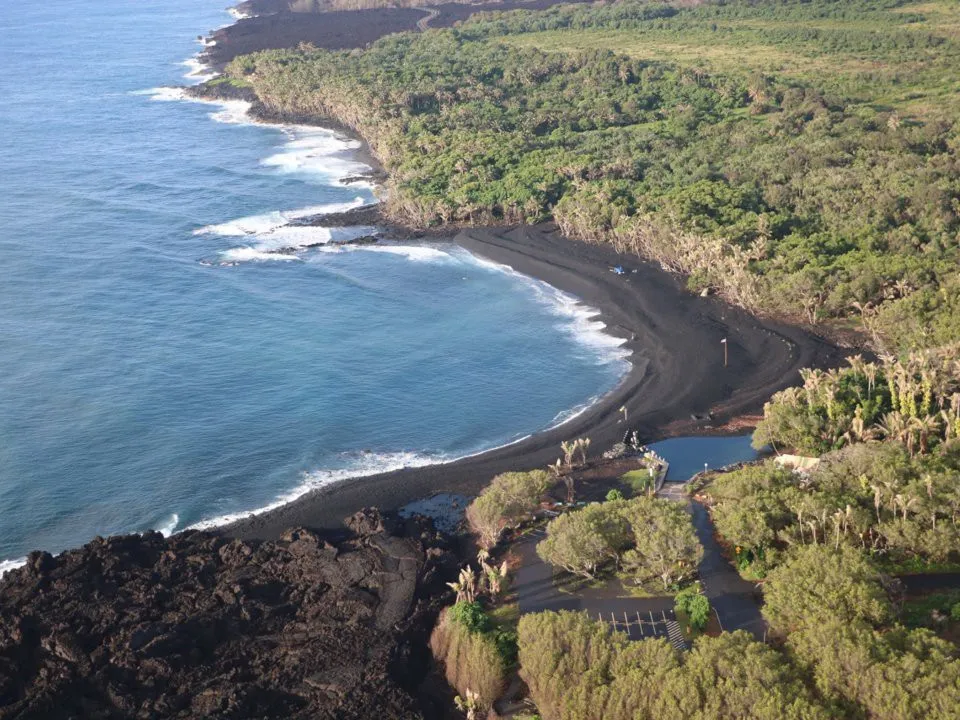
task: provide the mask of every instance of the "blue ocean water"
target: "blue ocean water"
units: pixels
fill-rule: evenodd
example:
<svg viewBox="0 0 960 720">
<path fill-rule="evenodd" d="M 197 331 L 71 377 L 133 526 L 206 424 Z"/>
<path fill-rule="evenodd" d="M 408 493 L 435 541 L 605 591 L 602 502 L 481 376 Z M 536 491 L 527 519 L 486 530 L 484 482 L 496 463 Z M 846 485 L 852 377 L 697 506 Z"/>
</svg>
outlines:
<svg viewBox="0 0 960 720">
<path fill-rule="evenodd" d="M 288 500 L 304 490 L 344 476 L 453 458 L 507 443 L 552 424 L 615 386 L 625 369 L 623 354 L 571 298 L 449 246 L 358 249 L 302 248 L 330 238 L 328 230 L 292 228 L 285 223 L 295 215 L 370 202 L 371 188 L 337 182 L 358 169 L 347 142 L 323 131 L 259 126 L 243 122 L 242 108 L 179 101 L 166 87 L 183 83 L 183 61 L 198 51 L 197 35 L 231 21 L 218 0 L 58 0 L 0 4 L 0 65 L 4 68 L 0 109 L 0 252 L 0 560 L 20 558 L 32 549 L 63 550 L 101 534 L 160 529 L 168 532 Z"/>
</svg>

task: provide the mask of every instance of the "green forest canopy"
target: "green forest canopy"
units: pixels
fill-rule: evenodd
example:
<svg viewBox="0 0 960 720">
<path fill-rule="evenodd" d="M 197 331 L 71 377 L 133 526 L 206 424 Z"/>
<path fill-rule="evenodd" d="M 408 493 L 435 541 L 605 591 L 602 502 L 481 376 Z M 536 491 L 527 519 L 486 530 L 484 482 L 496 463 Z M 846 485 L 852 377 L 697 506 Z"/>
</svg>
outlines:
<svg viewBox="0 0 960 720">
<path fill-rule="evenodd" d="M 845 0 L 709 3 L 692 8 L 625 0 L 611 4 L 560 6 L 544 12 L 522 11 L 477 17 L 458 28 L 386 37 L 365 50 L 333 52 L 305 49 L 266 52 L 236 60 L 228 72 L 251 83 L 259 97 L 275 110 L 333 118 L 361 132 L 391 174 L 387 210 L 397 219 L 416 224 L 540 221 L 552 217 L 572 236 L 643 254 L 689 276 L 692 288 L 713 287 L 741 306 L 814 321 L 855 317 L 888 349 L 942 344 L 960 338 L 960 274 L 958 270 L 960 163 L 957 159 L 960 62 L 960 11 L 954 3 Z"/>
</svg>

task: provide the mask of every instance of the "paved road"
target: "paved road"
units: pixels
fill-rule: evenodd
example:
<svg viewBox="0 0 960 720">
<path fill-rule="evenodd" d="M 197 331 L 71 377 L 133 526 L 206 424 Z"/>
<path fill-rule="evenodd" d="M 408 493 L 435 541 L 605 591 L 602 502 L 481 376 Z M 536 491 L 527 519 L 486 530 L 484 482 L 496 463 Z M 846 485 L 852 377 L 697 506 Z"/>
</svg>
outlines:
<svg viewBox="0 0 960 720">
<path fill-rule="evenodd" d="M 673 622 L 673 598 L 667 596 L 648 598 L 617 597 L 625 594 L 618 580 L 613 579 L 601 587 L 578 588 L 578 579 L 565 575 L 554 578 L 553 570 L 536 555 L 535 546 L 544 535 L 542 529 L 520 542 L 515 548 L 523 560 L 515 581 L 520 612 L 527 613 L 549 610 L 566 610 L 585 611 L 592 617 L 601 618 L 628 632 L 633 640 L 654 634 L 666 636 L 669 622 Z M 760 593 L 753 583 L 743 580 L 729 562 L 723 557 L 721 548 L 714 537 L 713 526 L 705 507 L 699 503 L 694 502 L 689 504 L 698 537 L 704 548 L 704 557 L 699 567 L 700 580 L 723 630 L 745 629 L 759 639 L 763 639 L 767 627 L 760 613 Z M 662 495 L 678 501 L 688 502 L 682 491 L 683 483 L 667 483 Z M 648 618 L 656 622 L 652 625 L 647 623 Z"/>
<path fill-rule="evenodd" d="M 418 8 L 427 14 L 417 22 L 417 27 L 419 31 L 423 32 L 427 30 L 430 22 L 439 15 L 439 11 L 432 8 Z"/>
<path fill-rule="evenodd" d="M 690 505 L 694 525 L 699 539 L 704 548 L 704 557 L 698 569 L 701 582 L 712 607 L 716 610 L 722 629 L 728 631 L 740 629 L 750 632 L 758 639 L 763 639 L 767 628 L 761 614 L 761 593 L 754 583 L 742 579 L 728 560 L 723 556 L 721 547 L 714 537 L 714 528 L 704 505 L 693 501 Z"/>
<path fill-rule="evenodd" d="M 668 596 L 645 598 L 617 597 L 625 594 L 619 581 L 614 579 L 600 587 L 579 588 L 579 580 L 569 575 L 554 577 L 553 569 L 536 555 L 535 546 L 544 536 L 543 530 L 538 530 L 516 545 L 515 550 L 522 556 L 522 564 L 514 582 L 521 614 L 551 610 L 585 611 L 593 619 L 598 619 L 611 624 L 615 629 L 626 632 L 631 639 L 663 637 L 674 642 L 680 631 L 673 612 L 673 598 Z"/>
</svg>

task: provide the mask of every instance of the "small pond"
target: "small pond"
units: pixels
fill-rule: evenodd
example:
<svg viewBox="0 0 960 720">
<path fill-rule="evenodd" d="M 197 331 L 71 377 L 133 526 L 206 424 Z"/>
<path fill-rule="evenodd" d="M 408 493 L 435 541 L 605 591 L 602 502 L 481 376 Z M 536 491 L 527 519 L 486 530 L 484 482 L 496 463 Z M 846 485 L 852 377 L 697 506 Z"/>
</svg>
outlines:
<svg viewBox="0 0 960 720">
<path fill-rule="evenodd" d="M 761 455 L 751 447 L 752 435 L 727 437 L 708 436 L 676 437 L 650 444 L 648 447 L 667 460 L 670 466 L 667 477 L 667 482 L 683 482 L 704 469 L 705 463 L 709 469 L 716 469 L 730 464 L 755 460 Z"/>
</svg>

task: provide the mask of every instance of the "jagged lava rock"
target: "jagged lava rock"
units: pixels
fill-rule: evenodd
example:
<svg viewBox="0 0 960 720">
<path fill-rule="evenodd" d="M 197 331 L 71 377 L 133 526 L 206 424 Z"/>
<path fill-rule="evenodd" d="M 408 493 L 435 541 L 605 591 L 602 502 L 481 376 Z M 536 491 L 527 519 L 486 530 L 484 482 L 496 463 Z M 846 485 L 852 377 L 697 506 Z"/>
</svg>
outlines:
<svg viewBox="0 0 960 720">
<path fill-rule="evenodd" d="M 375 510 L 351 518 L 357 537 L 334 545 L 306 529 L 290 530 L 277 542 L 252 543 L 191 531 L 166 539 L 158 533 L 102 538 L 56 557 L 43 553 L 32 553 L 26 565 L 0 579 L 0 720 L 80 718 L 413 718 L 422 716 L 414 691 L 426 669 L 426 640 L 447 575 L 457 563 L 440 538 L 424 523 L 410 522 L 395 536 Z"/>
</svg>

